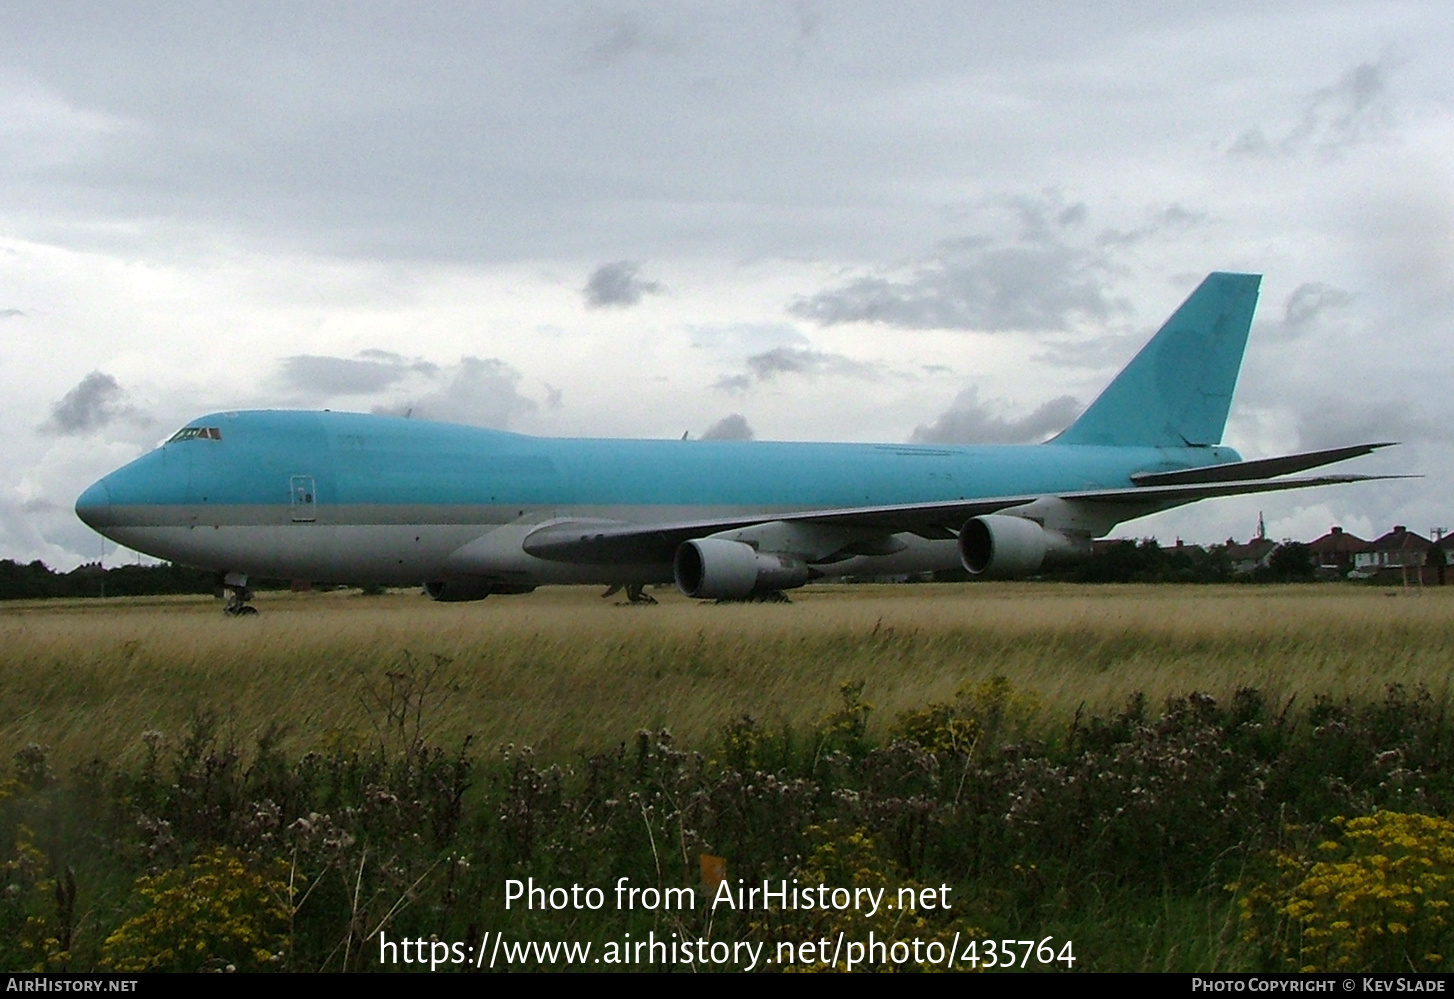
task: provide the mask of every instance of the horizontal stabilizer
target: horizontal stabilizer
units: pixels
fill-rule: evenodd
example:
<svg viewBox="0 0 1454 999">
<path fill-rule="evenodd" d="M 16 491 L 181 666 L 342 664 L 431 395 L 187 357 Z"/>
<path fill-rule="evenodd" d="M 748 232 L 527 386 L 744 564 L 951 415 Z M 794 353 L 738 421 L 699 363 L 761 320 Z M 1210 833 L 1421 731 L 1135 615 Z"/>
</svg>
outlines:
<svg viewBox="0 0 1454 999">
<path fill-rule="evenodd" d="M 1131 479 L 1139 486 L 1172 485 L 1262 479 L 1299 472 L 1371 453 L 1376 449 L 1393 446 L 1395 442 L 1379 442 L 1282 456 L 1164 472 L 1145 472 L 1132 474 Z"/>
</svg>

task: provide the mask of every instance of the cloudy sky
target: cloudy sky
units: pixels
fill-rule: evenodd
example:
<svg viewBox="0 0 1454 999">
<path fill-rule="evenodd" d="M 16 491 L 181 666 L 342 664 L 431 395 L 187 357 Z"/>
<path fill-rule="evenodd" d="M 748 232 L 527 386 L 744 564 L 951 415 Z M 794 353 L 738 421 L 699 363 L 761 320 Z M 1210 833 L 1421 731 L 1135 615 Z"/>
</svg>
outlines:
<svg viewBox="0 0 1454 999">
<path fill-rule="evenodd" d="M 1420 472 L 1424 479 L 1198 505 L 1123 526 L 1122 535 L 1210 541 L 1250 535 L 1263 509 L 1271 535 L 1312 538 L 1337 522 L 1367 538 L 1398 524 L 1454 527 L 1454 434 L 1446 417 L 1454 381 L 1454 19 L 1445 3 L 827 3 L 65 3 L 0 4 L 0 417 L 0 555 L 69 567 L 104 549 L 70 510 L 83 487 L 208 410 L 301 407 L 404 413 L 551 435 L 897 441 L 1035 442 L 1065 426 L 1209 270 L 1264 273 L 1261 301 L 1226 440 L 1249 457 L 1371 440 L 1404 442 L 1348 470 Z"/>
</svg>

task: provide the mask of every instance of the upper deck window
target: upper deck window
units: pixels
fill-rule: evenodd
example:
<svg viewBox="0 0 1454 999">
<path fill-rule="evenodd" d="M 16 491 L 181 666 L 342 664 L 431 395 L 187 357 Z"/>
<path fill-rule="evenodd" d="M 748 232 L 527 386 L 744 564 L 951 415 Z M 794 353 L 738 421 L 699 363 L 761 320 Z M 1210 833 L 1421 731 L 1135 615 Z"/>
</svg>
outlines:
<svg viewBox="0 0 1454 999">
<path fill-rule="evenodd" d="M 212 427 L 187 427 L 180 430 L 165 443 L 172 443 L 196 439 L 207 439 L 219 441 L 222 439 L 220 428 Z"/>
</svg>

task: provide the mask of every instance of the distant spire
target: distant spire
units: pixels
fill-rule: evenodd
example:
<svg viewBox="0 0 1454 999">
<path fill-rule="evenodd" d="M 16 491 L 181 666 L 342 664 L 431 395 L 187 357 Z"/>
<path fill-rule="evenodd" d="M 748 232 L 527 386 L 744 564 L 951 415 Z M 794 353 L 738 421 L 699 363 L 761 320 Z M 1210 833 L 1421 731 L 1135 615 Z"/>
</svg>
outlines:
<svg viewBox="0 0 1454 999">
<path fill-rule="evenodd" d="M 1266 533 L 1266 529 L 1262 511 L 1259 511 L 1258 528 L 1257 539 L 1260 541 L 1265 541 L 1267 536 Z"/>
</svg>

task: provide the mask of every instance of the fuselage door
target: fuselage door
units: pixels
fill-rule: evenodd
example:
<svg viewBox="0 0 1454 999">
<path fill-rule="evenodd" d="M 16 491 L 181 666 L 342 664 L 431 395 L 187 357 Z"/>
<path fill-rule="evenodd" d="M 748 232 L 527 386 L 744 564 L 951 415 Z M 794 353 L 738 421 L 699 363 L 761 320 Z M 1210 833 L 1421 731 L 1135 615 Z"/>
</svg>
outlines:
<svg viewBox="0 0 1454 999">
<path fill-rule="evenodd" d="M 290 504 L 291 520 L 296 523 L 311 522 L 316 521 L 316 510 L 317 502 L 315 481 L 313 476 L 305 475 L 295 475 L 290 477 Z"/>
</svg>

